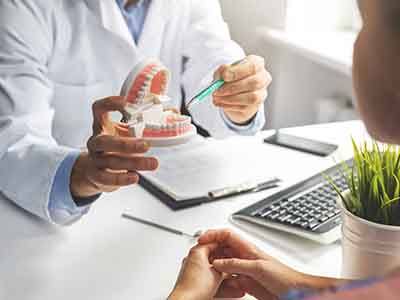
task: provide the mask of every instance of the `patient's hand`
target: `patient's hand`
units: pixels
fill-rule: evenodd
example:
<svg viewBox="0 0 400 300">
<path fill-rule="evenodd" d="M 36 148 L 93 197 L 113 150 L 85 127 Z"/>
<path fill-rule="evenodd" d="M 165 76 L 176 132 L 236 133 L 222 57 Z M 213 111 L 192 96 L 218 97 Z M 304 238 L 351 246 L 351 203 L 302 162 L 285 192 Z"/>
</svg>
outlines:
<svg viewBox="0 0 400 300">
<path fill-rule="evenodd" d="M 187 258 L 183 261 L 183 265 L 174 289 L 168 299 L 171 300 L 207 300 L 212 299 L 216 296 L 222 298 L 240 298 L 244 296 L 244 293 L 236 288 L 229 278 L 214 269 L 210 262 L 210 258 L 218 247 L 218 244 L 209 243 L 206 245 L 198 245 L 192 248 Z"/>
<path fill-rule="evenodd" d="M 213 230 L 207 232 L 199 238 L 199 245 L 205 245 L 218 243 L 218 247 L 215 249 L 212 263 L 215 269 L 222 273 L 231 274 L 235 274 L 236 285 L 245 292 L 261 300 L 270 300 L 275 299 L 293 289 L 304 288 L 320 289 L 331 286 L 338 282 L 334 279 L 316 277 L 298 272 L 292 269 L 266 254 L 250 243 L 242 239 L 234 233 L 228 230 Z"/>
</svg>

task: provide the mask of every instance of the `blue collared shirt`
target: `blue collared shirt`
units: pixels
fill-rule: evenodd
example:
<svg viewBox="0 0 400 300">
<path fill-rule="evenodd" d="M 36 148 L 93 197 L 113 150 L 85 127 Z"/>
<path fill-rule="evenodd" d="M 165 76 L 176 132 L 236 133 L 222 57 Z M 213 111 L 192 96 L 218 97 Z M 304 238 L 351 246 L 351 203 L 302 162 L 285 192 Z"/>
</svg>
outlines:
<svg viewBox="0 0 400 300">
<path fill-rule="evenodd" d="M 138 43 L 141 34 L 143 29 L 146 18 L 151 2 L 150 0 L 139 0 L 135 5 L 131 5 L 126 7 L 125 4 L 128 0 L 116 0 L 119 6 L 127 24 L 132 36 L 136 43 Z"/>
<path fill-rule="evenodd" d="M 76 160 L 79 156 L 79 152 L 75 152 L 68 155 L 61 164 L 58 169 L 54 178 L 49 200 L 49 212 L 52 219 L 55 223 L 62 225 L 67 225 L 73 223 L 89 211 L 90 205 L 79 207 L 76 204 L 70 191 L 70 177 L 73 166 Z M 136 43 L 139 41 L 145 23 L 146 17 L 152 0 L 140 0 L 134 5 L 125 7 L 126 0 L 116 0 L 126 21 L 132 36 Z M 260 124 L 263 124 L 265 119 L 264 112 L 258 112 L 255 118 L 247 125 L 243 126 L 237 125 L 230 121 L 221 109 L 221 116 L 226 124 L 231 130 L 243 135 L 251 135 L 255 134 Z"/>
</svg>

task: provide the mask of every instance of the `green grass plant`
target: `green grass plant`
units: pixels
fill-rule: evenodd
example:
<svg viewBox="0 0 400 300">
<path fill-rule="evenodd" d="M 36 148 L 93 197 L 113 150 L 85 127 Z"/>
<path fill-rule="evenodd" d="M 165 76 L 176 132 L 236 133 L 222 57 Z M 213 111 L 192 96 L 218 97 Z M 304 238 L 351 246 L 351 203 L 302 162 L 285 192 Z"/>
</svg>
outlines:
<svg viewBox="0 0 400 300">
<path fill-rule="evenodd" d="M 376 142 L 369 144 L 365 142 L 358 146 L 353 138 L 352 140 L 354 155 L 354 164 L 351 168 L 345 164 L 343 166 L 343 176 L 345 176 L 349 189 L 348 191 L 340 191 L 331 179 L 330 181 L 336 191 L 341 198 L 348 211 L 361 218 L 373 222 L 388 225 L 400 226 L 400 147 L 391 145 L 380 145 Z"/>
</svg>

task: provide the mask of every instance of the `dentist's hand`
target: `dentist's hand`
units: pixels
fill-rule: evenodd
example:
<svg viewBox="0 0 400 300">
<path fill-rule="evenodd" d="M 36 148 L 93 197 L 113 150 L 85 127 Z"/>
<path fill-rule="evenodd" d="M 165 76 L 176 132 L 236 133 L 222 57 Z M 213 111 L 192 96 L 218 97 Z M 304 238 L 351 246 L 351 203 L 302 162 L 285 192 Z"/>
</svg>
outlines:
<svg viewBox="0 0 400 300">
<path fill-rule="evenodd" d="M 258 56 L 251 55 L 246 58 L 244 62 L 240 64 L 232 66 L 226 65 L 220 67 L 215 74 L 215 78 L 222 78 L 226 82 L 224 86 L 214 93 L 213 98 L 213 102 L 215 106 L 222 108 L 227 117 L 233 122 L 240 125 L 250 122 L 266 99 L 268 94 L 267 89 L 272 81 L 272 77 L 265 67 L 265 62 L 263 58 Z"/>
<path fill-rule="evenodd" d="M 216 270 L 223 273 L 236 275 L 236 282 L 242 291 L 247 293 L 260 300 L 273 300 L 293 289 L 305 288 L 318 289 L 329 287 L 337 283 L 337 280 L 328 278 L 320 278 L 298 272 L 281 263 L 277 260 L 266 254 L 250 243 L 242 239 L 234 233 L 228 230 L 211 230 L 202 235 L 199 240 L 199 245 L 215 244 L 219 245 L 215 252 L 220 254 L 213 258 L 212 264 Z"/>
<path fill-rule="evenodd" d="M 114 123 L 109 117 L 109 112 L 114 111 L 118 111 L 123 112 L 126 103 L 123 97 L 110 97 L 98 101 L 93 104 L 93 134 L 87 144 L 88 152 L 82 153 L 76 162 L 72 170 L 70 188 L 72 195 L 76 198 L 84 198 L 93 196 L 103 192 L 112 192 L 124 186 L 135 184 L 139 181 L 139 177 L 136 171 L 152 170 L 156 170 L 158 166 L 158 162 L 156 158 L 143 156 L 149 149 L 149 145 L 143 141 L 129 137 L 128 128 L 123 123 Z"/>
</svg>

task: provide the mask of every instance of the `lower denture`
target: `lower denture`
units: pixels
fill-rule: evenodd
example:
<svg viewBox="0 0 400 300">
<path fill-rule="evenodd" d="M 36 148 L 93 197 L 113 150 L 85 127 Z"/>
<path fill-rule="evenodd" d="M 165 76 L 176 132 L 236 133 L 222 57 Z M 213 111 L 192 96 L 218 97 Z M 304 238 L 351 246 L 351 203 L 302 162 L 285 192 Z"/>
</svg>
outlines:
<svg viewBox="0 0 400 300">
<path fill-rule="evenodd" d="M 168 72 L 161 64 L 151 63 L 144 68 L 136 78 L 131 88 L 128 93 L 127 98 L 128 102 L 134 104 L 143 105 L 143 101 L 139 103 L 138 102 L 145 99 L 148 94 L 152 94 L 161 96 L 166 94 L 168 84 L 169 74 Z M 191 130 L 191 118 L 174 113 L 166 116 L 164 125 L 147 124 L 143 132 L 143 137 L 152 138 L 174 137 L 182 135 Z"/>
</svg>

